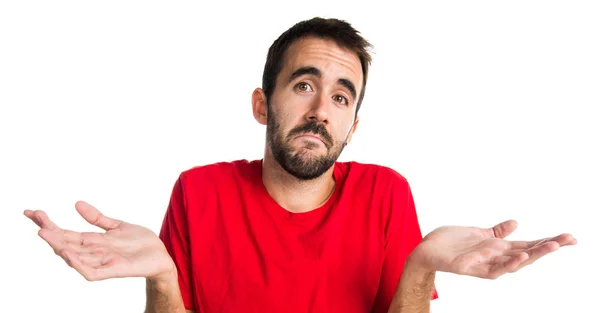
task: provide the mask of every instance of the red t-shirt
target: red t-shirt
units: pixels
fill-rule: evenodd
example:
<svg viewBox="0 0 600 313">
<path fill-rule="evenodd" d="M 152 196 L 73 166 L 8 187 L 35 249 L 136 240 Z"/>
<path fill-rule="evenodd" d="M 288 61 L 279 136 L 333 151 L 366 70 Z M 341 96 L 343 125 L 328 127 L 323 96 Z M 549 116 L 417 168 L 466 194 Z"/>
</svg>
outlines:
<svg viewBox="0 0 600 313">
<path fill-rule="evenodd" d="M 406 258 L 422 238 L 411 191 L 406 179 L 390 168 L 353 162 L 337 162 L 334 167 L 336 187 L 331 197 L 323 206 L 305 213 L 292 213 L 279 206 L 269 195 L 261 180 L 261 160 L 250 161 L 241 160 L 196 167 L 182 172 L 175 185 L 160 233 L 160 237 L 177 266 L 181 291 L 185 307 L 198 313 L 229 312 L 269 312 L 304 313 L 309 312 L 382 313 L 387 312 L 398 283 Z M 431 298 L 438 298 L 435 290 Z"/>
</svg>

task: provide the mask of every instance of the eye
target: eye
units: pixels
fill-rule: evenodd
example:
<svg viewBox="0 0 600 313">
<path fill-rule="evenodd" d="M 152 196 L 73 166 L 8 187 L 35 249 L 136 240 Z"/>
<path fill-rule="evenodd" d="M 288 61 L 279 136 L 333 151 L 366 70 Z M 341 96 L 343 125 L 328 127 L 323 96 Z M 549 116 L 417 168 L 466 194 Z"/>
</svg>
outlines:
<svg viewBox="0 0 600 313">
<path fill-rule="evenodd" d="M 312 91 L 312 87 L 307 83 L 305 82 L 301 82 L 296 85 L 296 89 L 302 92 L 308 92 Z"/>
<path fill-rule="evenodd" d="M 346 105 L 348 105 L 348 103 L 349 103 L 347 98 L 343 96 L 339 95 L 337 95 L 333 97 L 333 100 L 339 103 Z"/>
</svg>

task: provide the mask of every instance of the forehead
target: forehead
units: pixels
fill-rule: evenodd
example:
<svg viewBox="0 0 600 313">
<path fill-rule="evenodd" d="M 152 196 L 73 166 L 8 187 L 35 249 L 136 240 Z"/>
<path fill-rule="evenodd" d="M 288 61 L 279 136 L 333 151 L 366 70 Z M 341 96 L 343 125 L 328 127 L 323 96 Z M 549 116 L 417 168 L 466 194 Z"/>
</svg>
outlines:
<svg viewBox="0 0 600 313">
<path fill-rule="evenodd" d="M 352 51 L 342 47 L 332 40 L 314 37 L 307 37 L 294 41 L 288 48 L 284 56 L 282 72 L 288 75 L 295 70 L 304 66 L 314 66 L 323 72 L 325 76 L 334 76 L 333 79 L 344 77 L 351 80 L 359 87 L 362 83 L 362 66 L 358 55 Z"/>
</svg>

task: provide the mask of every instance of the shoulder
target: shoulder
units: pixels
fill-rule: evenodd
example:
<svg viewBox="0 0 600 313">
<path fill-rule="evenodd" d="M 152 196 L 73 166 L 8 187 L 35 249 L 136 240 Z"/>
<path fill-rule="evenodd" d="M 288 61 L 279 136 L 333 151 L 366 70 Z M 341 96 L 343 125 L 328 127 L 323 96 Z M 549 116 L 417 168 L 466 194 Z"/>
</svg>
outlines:
<svg viewBox="0 0 600 313">
<path fill-rule="evenodd" d="M 378 164 L 364 163 L 353 161 L 347 162 L 337 162 L 336 165 L 338 169 L 349 182 L 355 181 L 362 184 L 367 183 L 373 183 L 373 184 L 389 186 L 396 188 L 408 187 L 408 180 L 396 170 L 387 166 Z"/>
<path fill-rule="evenodd" d="M 188 169 L 181 172 L 179 178 L 182 184 L 189 185 L 195 185 L 208 183 L 213 184 L 226 181 L 234 180 L 237 178 L 246 178 L 251 176 L 253 171 L 260 168 L 260 160 L 254 160 L 250 161 L 245 159 L 240 159 L 240 160 L 217 162 L 209 164 L 197 166 Z"/>
</svg>

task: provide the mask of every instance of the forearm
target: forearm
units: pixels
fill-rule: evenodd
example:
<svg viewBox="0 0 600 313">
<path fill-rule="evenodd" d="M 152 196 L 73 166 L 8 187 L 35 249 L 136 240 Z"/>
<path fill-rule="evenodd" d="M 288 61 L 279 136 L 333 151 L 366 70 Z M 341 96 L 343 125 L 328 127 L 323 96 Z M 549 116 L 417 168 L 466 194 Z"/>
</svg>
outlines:
<svg viewBox="0 0 600 313">
<path fill-rule="evenodd" d="M 184 313 L 186 312 L 179 287 L 177 275 L 176 272 L 162 279 L 146 279 L 146 308 L 145 313 Z"/>
<path fill-rule="evenodd" d="M 430 313 L 430 303 L 434 288 L 435 271 L 423 268 L 420 263 L 409 257 L 404 268 L 396 291 L 391 303 L 388 313 Z"/>
</svg>

